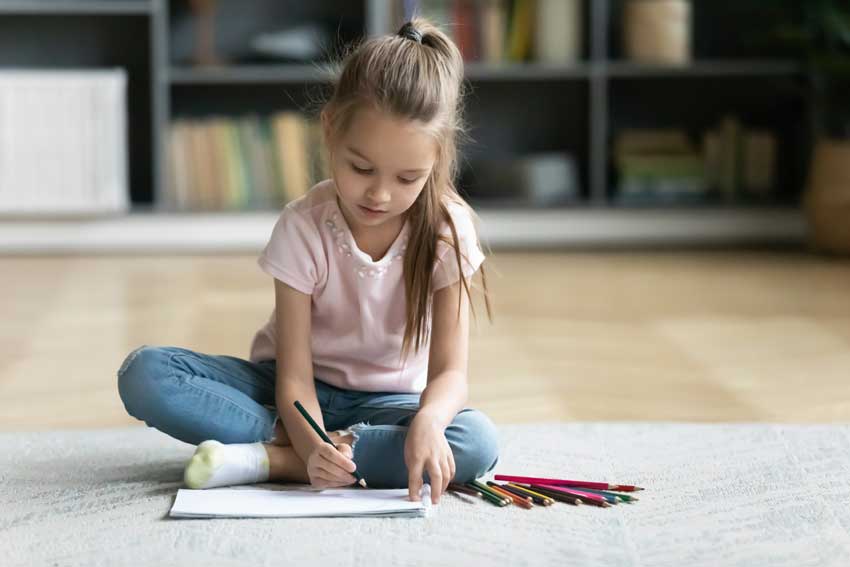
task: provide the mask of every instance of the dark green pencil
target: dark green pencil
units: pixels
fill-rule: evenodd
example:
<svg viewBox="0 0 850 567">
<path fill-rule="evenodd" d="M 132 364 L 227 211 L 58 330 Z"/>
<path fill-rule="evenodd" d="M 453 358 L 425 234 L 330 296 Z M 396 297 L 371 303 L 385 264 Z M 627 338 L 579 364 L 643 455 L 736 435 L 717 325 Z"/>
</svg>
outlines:
<svg viewBox="0 0 850 567">
<path fill-rule="evenodd" d="M 294 403 L 295 407 L 308 422 L 320 437 L 326 442 L 335 447 L 336 446 L 323 430 L 318 425 L 312 418 L 300 402 L 296 400 Z M 367 488 L 366 482 L 356 469 L 352 474 L 357 479 L 357 483 L 362 487 Z"/>
<path fill-rule="evenodd" d="M 490 491 L 484 490 L 471 482 L 464 485 L 478 492 L 484 500 L 486 500 L 492 504 L 502 507 L 508 505 L 508 501 L 500 496 L 495 495 Z"/>
<path fill-rule="evenodd" d="M 513 502 L 505 496 L 494 491 L 488 486 L 476 480 L 471 480 L 468 484 L 476 488 L 483 493 L 491 495 L 505 502 L 506 505 L 512 504 Z"/>
</svg>

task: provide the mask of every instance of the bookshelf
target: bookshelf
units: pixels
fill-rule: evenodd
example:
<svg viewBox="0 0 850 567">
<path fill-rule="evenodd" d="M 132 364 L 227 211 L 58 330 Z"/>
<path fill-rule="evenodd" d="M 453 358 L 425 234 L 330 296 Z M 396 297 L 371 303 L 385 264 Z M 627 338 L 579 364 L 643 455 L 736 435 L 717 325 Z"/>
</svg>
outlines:
<svg viewBox="0 0 850 567">
<path fill-rule="evenodd" d="M 560 206 L 534 206 L 508 195 L 469 195 L 483 221 L 483 237 L 494 246 L 515 246 L 767 243 L 800 243 L 806 232 L 799 205 L 810 144 L 808 103 L 799 87 L 804 71 L 799 62 L 782 53 L 750 47 L 741 39 L 755 21 L 743 19 L 733 8 L 738 2 L 694 2 L 693 63 L 679 66 L 637 64 L 624 59 L 619 30 L 624 0 L 585 0 L 582 57 L 574 64 L 468 62 L 466 68 L 469 90 L 466 115 L 475 144 L 465 150 L 464 159 L 491 157 L 506 159 L 532 152 L 569 152 L 576 160 L 579 183 L 578 197 Z M 67 68 L 122 66 L 129 70 L 130 133 L 128 143 L 132 208 L 128 216 L 105 218 L 18 218 L 0 222 L 0 251 L 147 250 L 176 251 L 228 249 L 255 250 L 265 242 L 277 213 L 273 210 L 236 212 L 182 212 L 169 209 L 165 204 L 168 127 L 174 119 L 301 109 L 331 76 L 318 65 L 253 62 L 202 69 L 191 65 L 193 30 L 187 2 L 172 0 L 50 0 L 0 1 L 0 66 Z M 770 200 L 632 205 L 620 203 L 615 194 L 617 173 L 611 161 L 615 132 L 624 127 L 681 127 L 696 136 L 726 112 L 734 112 L 758 126 L 777 131 L 779 149 L 778 185 Z M 217 45 L 225 56 L 244 50 L 247 33 L 289 23 L 316 20 L 336 22 L 338 41 L 392 32 L 399 26 L 391 13 L 404 3 L 399 0 L 252 1 L 218 0 Z"/>
</svg>

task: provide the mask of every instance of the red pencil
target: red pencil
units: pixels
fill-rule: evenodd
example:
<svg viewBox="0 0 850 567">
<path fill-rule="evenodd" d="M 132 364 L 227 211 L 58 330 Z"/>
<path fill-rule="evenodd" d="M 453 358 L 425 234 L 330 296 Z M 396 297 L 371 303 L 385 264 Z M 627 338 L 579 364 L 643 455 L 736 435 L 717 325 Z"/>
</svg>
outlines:
<svg viewBox="0 0 850 567">
<path fill-rule="evenodd" d="M 609 490 L 625 492 L 630 492 L 644 490 L 643 488 L 631 485 L 612 484 L 600 482 L 583 481 L 558 479 L 530 477 L 496 474 L 494 479 L 499 480 L 532 484 L 580 487 L 604 490 Z"/>
<path fill-rule="evenodd" d="M 569 487 L 564 486 L 546 485 L 539 485 L 540 487 L 555 491 L 562 492 L 579 496 L 587 497 L 593 499 L 597 499 L 603 501 L 608 502 L 608 499 L 601 495 L 583 491 Z"/>
</svg>

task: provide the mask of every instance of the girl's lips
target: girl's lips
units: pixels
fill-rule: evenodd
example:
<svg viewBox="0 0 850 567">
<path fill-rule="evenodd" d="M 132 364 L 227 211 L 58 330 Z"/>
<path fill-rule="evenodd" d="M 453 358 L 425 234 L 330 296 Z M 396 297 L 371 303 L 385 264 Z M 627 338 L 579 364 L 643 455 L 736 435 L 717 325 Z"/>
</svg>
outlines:
<svg viewBox="0 0 850 567">
<path fill-rule="evenodd" d="M 366 213 L 366 214 L 375 215 L 380 215 L 385 213 L 387 211 L 376 210 L 360 205 L 358 205 L 360 209 Z"/>
</svg>

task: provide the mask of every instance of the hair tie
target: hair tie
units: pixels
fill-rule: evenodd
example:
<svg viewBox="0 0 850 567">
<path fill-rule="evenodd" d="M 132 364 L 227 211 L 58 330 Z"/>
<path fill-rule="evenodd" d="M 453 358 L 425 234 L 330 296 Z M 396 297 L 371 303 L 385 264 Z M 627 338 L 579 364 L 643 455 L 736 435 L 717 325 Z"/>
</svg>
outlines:
<svg viewBox="0 0 850 567">
<path fill-rule="evenodd" d="M 410 39 L 420 44 L 422 43 L 422 33 L 413 26 L 412 22 L 408 21 L 402 26 L 397 35 L 405 38 Z"/>
</svg>

